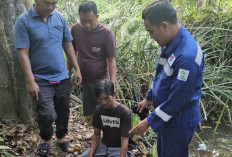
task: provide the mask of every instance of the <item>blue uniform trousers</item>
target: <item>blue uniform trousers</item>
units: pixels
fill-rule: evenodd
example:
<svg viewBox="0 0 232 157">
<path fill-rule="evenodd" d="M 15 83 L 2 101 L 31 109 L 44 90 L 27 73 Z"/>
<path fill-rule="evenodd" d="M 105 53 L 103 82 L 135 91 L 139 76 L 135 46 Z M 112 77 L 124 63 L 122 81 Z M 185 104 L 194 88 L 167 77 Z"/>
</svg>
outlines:
<svg viewBox="0 0 232 157">
<path fill-rule="evenodd" d="M 192 126 L 188 124 L 178 125 L 176 125 L 175 117 L 168 122 L 163 125 L 157 132 L 157 147 L 158 157 L 188 157 L 188 146 L 196 129 L 197 126 Z"/>
</svg>

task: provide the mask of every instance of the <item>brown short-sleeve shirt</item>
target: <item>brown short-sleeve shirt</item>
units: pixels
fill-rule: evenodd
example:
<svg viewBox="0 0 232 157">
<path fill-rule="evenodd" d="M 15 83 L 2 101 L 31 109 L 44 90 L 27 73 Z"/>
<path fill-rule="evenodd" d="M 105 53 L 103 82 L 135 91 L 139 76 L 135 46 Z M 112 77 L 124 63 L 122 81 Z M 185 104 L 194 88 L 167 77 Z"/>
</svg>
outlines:
<svg viewBox="0 0 232 157">
<path fill-rule="evenodd" d="M 115 42 L 114 37 L 112 31 L 108 28 L 102 24 L 98 24 L 96 28 L 92 31 L 85 31 L 80 23 L 77 23 L 73 25 L 71 29 L 71 33 L 73 37 L 73 44 L 74 48 L 78 53 L 78 61 L 83 79 L 83 82 L 96 82 L 102 79 L 107 78 L 109 79 L 109 72 L 108 67 L 107 58 L 116 57 Z"/>
</svg>

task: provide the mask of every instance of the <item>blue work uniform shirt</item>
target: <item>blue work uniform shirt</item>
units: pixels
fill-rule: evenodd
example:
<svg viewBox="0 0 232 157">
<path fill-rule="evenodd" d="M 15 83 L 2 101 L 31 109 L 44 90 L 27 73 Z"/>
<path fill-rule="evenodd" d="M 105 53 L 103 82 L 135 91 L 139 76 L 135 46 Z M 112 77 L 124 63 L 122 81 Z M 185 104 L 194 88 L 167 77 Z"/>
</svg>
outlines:
<svg viewBox="0 0 232 157">
<path fill-rule="evenodd" d="M 32 71 L 35 77 L 38 77 L 50 81 L 59 81 L 68 78 L 68 72 L 65 64 L 65 60 L 63 52 L 62 41 L 72 41 L 72 36 L 62 15 L 58 11 L 54 10 L 48 17 L 47 22 L 44 21 L 34 10 L 33 5 L 30 9 L 19 16 L 16 21 L 15 28 L 15 42 L 16 48 L 29 48 L 29 57 L 31 65 Z"/>
<path fill-rule="evenodd" d="M 204 56 L 201 49 L 196 42 L 189 32 L 182 26 L 174 39 L 167 47 L 163 46 L 161 49 L 161 54 L 159 60 L 155 65 L 155 75 L 153 79 L 152 84 L 147 93 L 146 98 L 148 100 L 153 101 L 155 109 L 147 118 L 149 124 L 154 131 L 157 131 L 163 124 L 168 122 L 172 119 L 176 124 L 174 125 L 186 125 L 190 127 L 194 127 L 201 121 L 199 105 L 199 101 L 201 94 L 201 89 L 203 76 Z"/>
</svg>

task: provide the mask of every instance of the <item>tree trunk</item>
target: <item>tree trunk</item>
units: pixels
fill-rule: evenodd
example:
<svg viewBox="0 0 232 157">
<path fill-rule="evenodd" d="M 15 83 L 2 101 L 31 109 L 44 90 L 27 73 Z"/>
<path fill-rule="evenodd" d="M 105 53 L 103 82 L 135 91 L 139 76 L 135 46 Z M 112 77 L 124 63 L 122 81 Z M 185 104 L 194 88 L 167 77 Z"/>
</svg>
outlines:
<svg viewBox="0 0 232 157">
<path fill-rule="evenodd" d="M 25 0 L 0 0 L 0 118 L 17 118 L 25 122 L 32 122 L 32 107 L 33 102 L 30 97 L 26 89 L 26 84 L 23 72 L 21 69 L 18 58 L 18 55 L 15 48 L 14 41 L 14 26 L 16 18 L 23 12 L 25 11 L 25 4 Z"/>
</svg>

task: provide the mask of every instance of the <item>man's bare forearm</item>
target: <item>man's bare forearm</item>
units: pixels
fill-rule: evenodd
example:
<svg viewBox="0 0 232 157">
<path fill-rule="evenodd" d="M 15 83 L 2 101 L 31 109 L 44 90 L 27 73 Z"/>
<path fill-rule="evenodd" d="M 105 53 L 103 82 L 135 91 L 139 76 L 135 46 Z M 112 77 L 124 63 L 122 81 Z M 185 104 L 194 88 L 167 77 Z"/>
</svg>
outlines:
<svg viewBox="0 0 232 157">
<path fill-rule="evenodd" d="M 29 54 L 29 49 L 17 49 L 19 57 L 20 64 L 25 76 L 27 82 L 29 83 L 34 81 L 34 76 L 32 72 L 31 65 L 29 58 L 28 52 Z"/>
<path fill-rule="evenodd" d="M 128 149 L 128 144 L 129 138 L 125 137 L 121 137 L 121 146 L 120 153 L 120 157 L 126 157 L 126 156 Z"/>
<path fill-rule="evenodd" d="M 93 134 L 91 146 L 89 156 L 87 157 L 93 157 L 96 150 L 99 144 L 100 138 L 100 134 Z"/>
<path fill-rule="evenodd" d="M 111 57 L 113 58 L 108 58 L 109 69 L 110 79 L 113 83 L 114 84 L 115 84 L 116 76 L 116 61 L 115 57 Z"/>
</svg>

